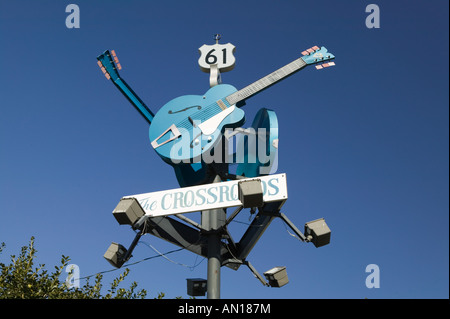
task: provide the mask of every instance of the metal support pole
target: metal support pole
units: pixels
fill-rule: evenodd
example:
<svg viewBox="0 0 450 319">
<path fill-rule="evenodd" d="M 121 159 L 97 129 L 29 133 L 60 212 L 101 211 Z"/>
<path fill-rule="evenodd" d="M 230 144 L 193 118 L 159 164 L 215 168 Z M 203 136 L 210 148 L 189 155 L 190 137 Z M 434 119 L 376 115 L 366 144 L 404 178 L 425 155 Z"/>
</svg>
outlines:
<svg viewBox="0 0 450 319">
<path fill-rule="evenodd" d="M 207 280 L 207 299 L 220 299 L 220 290 L 221 268 L 220 243 L 220 237 L 217 233 L 209 236 L 208 241 L 208 257 Z"/>
<path fill-rule="evenodd" d="M 220 228 L 226 223 L 226 213 L 225 209 L 215 209 L 202 212 L 202 228 L 207 231 L 206 238 L 207 236 L 207 255 L 208 259 L 207 274 L 207 299 L 220 299 L 220 287 L 221 265 L 221 232 Z M 213 182 L 218 184 L 221 180 L 220 178 L 217 174 Z"/>
</svg>

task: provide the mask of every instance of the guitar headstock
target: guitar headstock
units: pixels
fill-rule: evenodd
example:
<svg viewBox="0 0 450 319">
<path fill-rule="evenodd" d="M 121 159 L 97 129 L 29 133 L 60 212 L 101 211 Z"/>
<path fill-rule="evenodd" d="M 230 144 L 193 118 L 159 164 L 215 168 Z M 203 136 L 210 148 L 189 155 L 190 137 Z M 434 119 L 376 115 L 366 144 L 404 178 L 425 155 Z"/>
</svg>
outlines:
<svg viewBox="0 0 450 319">
<path fill-rule="evenodd" d="M 108 51 L 110 50 L 106 50 L 105 52 L 97 57 L 98 62 L 97 63 L 108 80 L 112 78 L 113 81 L 118 80 L 116 79 L 120 78 L 118 71 L 122 69 L 118 59 L 114 50 Z"/>
<path fill-rule="evenodd" d="M 314 46 L 314 47 L 308 49 L 302 52 L 303 56 L 302 59 L 309 65 L 313 64 L 317 64 L 316 67 L 318 69 L 322 69 L 328 67 L 333 66 L 336 64 L 333 62 L 331 62 L 323 63 L 323 62 L 329 61 L 335 58 L 334 54 L 329 53 L 327 49 L 324 47 L 319 48 L 318 46 Z M 324 64 L 319 65 L 320 62 Z"/>
</svg>

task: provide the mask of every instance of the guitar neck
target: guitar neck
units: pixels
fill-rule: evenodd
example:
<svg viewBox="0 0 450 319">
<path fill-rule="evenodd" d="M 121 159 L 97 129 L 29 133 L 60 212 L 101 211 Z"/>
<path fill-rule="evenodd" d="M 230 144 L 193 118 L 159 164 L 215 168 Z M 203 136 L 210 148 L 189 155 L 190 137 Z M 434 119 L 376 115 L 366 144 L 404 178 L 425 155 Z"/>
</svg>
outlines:
<svg viewBox="0 0 450 319">
<path fill-rule="evenodd" d="M 297 72 L 306 66 L 308 64 L 301 58 L 299 58 L 255 82 L 240 90 L 226 97 L 226 100 L 232 105 L 244 100 L 260 92 L 278 82 Z"/>
<path fill-rule="evenodd" d="M 150 110 L 144 103 L 137 95 L 128 85 L 124 80 L 119 77 L 115 80 L 111 80 L 115 85 L 131 103 L 140 113 L 146 120 L 150 125 L 154 117 L 154 115 Z"/>
<path fill-rule="evenodd" d="M 114 50 L 107 50 L 97 57 L 98 62 L 97 62 L 102 71 L 108 80 L 111 80 L 113 83 L 122 93 L 135 108 L 136 108 L 149 124 L 153 121 L 154 115 L 141 99 L 138 96 L 119 75 L 118 69 L 121 69 L 119 62 Z"/>
</svg>

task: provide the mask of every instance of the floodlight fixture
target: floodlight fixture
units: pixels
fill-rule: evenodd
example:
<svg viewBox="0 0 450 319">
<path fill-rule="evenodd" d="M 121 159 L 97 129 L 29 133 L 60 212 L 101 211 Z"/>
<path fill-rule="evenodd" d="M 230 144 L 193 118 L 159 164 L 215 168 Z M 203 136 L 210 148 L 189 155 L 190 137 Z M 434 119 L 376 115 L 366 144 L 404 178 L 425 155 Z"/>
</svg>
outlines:
<svg viewBox="0 0 450 319">
<path fill-rule="evenodd" d="M 108 249 L 104 255 L 104 258 L 112 265 L 117 268 L 119 268 L 127 261 L 132 257 L 132 253 L 142 235 L 145 233 L 145 227 L 142 227 L 135 237 L 128 249 L 121 245 L 114 242 L 110 245 Z"/>
<path fill-rule="evenodd" d="M 270 286 L 273 287 L 281 287 L 285 285 L 289 282 L 287 274 L 286 267 L 284 266 L 279 266 L 271 269 L 265 272 L 264 275 L 268 281 Z"/>
<path fill-rule="evenodd" d="M 138 201 L 134 198 L 122 198 L 116 207 L 113 211 L 114 216 L 120 225 L 132 225 L 142 217 L 146 214 L 145 213 Z"/>
<path fill-rule="evenodd" d="M 239 194 L 239 198 L 244 208 L 258 207 L 262 207 L 264 203 L 263 198 L 263 192 L 261 180 L 257 179 L 253 180 L 240 181 L 238 184 Z"/>
<path fill-rule="evenodd" d="M 187 294 L 194 297 L 197 296 L 205 296 L 207 289 L 207 280 L 200 278 L 188 278 L 187 281 Z"/>
<path fill-rule="evenodd" d="M 104 255 L 104 258 L 113 266 L 117 268 L 119 268 L 123 265 L 126 260 L 125 257 L 127 253 L 127 249 L 123 246 L 117 243 L 113 242 L 112 243 L 107 250 Z"/>
<path fill-rule="evenodd" d="M 309 222 L 305 224 L 305 233 L 307 240 L 312 242 L 317 248 L 326 245 L 330 243 L 331 231 L 327 224 L 325 222 L 324 217 L 316 220 Z"/>
</svg>

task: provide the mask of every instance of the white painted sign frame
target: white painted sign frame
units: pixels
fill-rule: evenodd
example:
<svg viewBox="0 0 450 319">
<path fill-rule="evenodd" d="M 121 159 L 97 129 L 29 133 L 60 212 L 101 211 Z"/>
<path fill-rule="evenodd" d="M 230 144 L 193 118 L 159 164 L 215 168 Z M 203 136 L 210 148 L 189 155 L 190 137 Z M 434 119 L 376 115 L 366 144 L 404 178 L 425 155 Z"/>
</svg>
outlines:
<svg viewBox="0 0 450 319">
<path fill-rule="evenodd" d="M 139 202 L 146 214 L 151 217 L 163 216 L 201 211 L 213 209 L 241 206 L 242 204 L 238 197 L 238 184 L 240 181 L 257 180 L 261 181 L 264 194 L 263 197 L 264 202 L 285 201 L 288 199 L 287 188 L 286 174 L 277 174 L 252 178 L 201 185 L 154 192 L 125 196 L 122 198 L 134 198 Z"/>
</svg>

